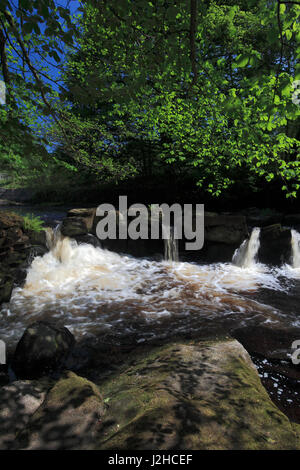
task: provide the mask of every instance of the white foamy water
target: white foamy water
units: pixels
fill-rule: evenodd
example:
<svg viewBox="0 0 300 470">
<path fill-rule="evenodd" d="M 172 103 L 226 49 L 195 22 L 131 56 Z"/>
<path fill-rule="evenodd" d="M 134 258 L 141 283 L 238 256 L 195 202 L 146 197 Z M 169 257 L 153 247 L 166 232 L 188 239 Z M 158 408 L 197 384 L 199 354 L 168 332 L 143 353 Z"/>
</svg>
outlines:
<svg viewBox="0 0 300 470">
<path fill-rule="evenodd" d="M 300 233 L 293 229 L 291 231 L 291 249 L 292 253 L 291 258 L 291 264 L 285 264 L 281 267 L 277 269 L 277 276 L 283 276 L 289 279 L 300 279 Z"/>
<path fill-rule="evenodd" d="M 240 247 L 236 250 L 233 256 L 232 260 L 234 265 L 244 268 L 251 268 L 255 267 L 257 254 L 260 246 L 260 239 L 259 241 L 260 233 L 260 228 L 256 227 L 252 231 L 249 239 L 244 240 Z"/>
<path fill-rule="evenodd" d="M 292 229 L 291 232 L 292 253 L 292 264 L 293 268 L 297 269 L 300 268 L 300 233 L 295 230 Z"/>
<path fill-rule="evenodd" d="M 179 333 L 194 327 L 200 328 L 228 319 L 238 319 L 242 322 L 259 316 L 263 322 L 280 322 L 280 315 L 275 309 L 259 303 L 254 299 L 242 297 L 244 293 L 250 294 L 261 287 L 278 290 L 282 289 L 276 276 L 267 270 L 267 267 L 254 262 L 259 232 L 249 239 L 248 249 L 251 253 L 242 267 L 228 263 L 203 266 L 184 262 L 158 262 L 121 255 L 85 244 L 78 245 L 75 241 L 57 234 L 52 244 L 52 250 L 42 257 L 36 257 L 28 271 L 25 287 L 14 289 L 10 304 L 3 308 L 0 317 L 1 338 L 11 340 L 19 338 L 27 324 L 39 319 L 50 319 L 61 322 L 79 336 L 88 334 L 96 336 L 105 333 L 114 332 L 122 335 L 138 333 L 139 341 L 146 338 L 175 331 Z"/>
</svg>

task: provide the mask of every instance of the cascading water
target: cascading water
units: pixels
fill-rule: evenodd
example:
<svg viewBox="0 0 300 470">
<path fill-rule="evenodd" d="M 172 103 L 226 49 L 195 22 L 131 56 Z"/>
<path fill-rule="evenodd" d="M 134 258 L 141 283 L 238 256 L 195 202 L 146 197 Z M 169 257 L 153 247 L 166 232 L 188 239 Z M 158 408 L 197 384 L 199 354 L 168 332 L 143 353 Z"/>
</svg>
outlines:
<svg viewBox="0 0 300 470">
<path fill-rule="evenodd" d="M 199 265 L 185 262 L 170 263 L 165 261 L 160 262 L 120 255 L 88 244 L 78 245 L 76 241 L 62 236 L 58 227 L 53 233 L 49 232 L 48 241 L 51 250 L 43 256 L 36 257 L 28 270 L 25 286 L 14 288 L 10 304 L 3 305 L 0 316 L 1 339 L 13 344 L 19 339 L 26 326 L 34 321 L 45 320 L 60 322 L 67 327 L 79 338 L 85 336 L 100 337 L 111 334 L 116 342 L 118 338 L 134 336 L 135 340 L 142 341 L 152 338 L 198 330 L 205 331 L 210 329 L 223 331 L 226 325 L 248 321 L 252 322 L 254 317 L 260 317 L 264 321 L 279 321 L 274 309 L 245 297 L 244 292 L 253 292 L 261 286 L 271 289 L 278 289 L 278 283 L 271 274 L 251 269 L 239 269 L 232 264 Z M 249 241 L 242 265 L 251 265 L 257 252 L 259 231 L 254 230 Z M 178 249 L 174 234 L 166 241 L 169 247 L 166 251 L 166 259 L 178 260 Z"/>
<path fill-rule="evenodd" d="M 291 235 L 292 255 L 292 267 L 295 268 L 300 268 L 300 233 L 293 229 L 291 231 Z"/>
<path fill-rule="evenodd" d="M 240 267 L 245 268 L 252 268 L 256 263 L 256 258 L 260 245 L 260 239 L 259 241 L 260 233 L 260 228 L 254 227 L 252 231 L 249 239 L 243 241 L 241 245 L 235 252 L 232 259 L 233 264 Z"/>
<path fill-rule="evenodd" d="M 170 227 L 169 233 L 167 238 L 164 239 L 164 249 L 165 247 L 164 254 L 164 259 L 167 261 L 179 261 L 178 246 L 178 240 L 179 239 L 175 238 L 174 232 L 174 228 Z"/>
<path fill-rule="evenodd" d="M 54 249 L 57 243 L 58 239 L 59 239 L 61 238 L 61 234 L 60 229 L 61 224 L 58 224 L 53 230 L 51 227 L 47 227 L 45 231 L 46 231 L 46 244 L 48 249 L 50 250 Z"/>
</svg>

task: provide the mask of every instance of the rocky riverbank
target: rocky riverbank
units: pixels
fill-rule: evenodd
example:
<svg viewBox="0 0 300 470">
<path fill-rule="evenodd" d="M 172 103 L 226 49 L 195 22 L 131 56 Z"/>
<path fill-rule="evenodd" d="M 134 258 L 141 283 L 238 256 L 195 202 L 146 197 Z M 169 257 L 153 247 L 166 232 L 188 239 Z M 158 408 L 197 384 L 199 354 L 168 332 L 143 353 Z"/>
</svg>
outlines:
<svg viewBox="0 0 300 470">
<path fill-rule="evenodd" d="M 195 251 L 186 251 L 184 247 L 187 240 L 183 238 L 179 243 L 180 259 L 209 263 L 220 262 L 230 262 L 235 251 L 250 234 L 253 227 L 258 226 L 262 228 L 258 256 L 260 261 L 267 264 L 280 265 L 285 262 L 290 262 L 291 254 L 291 228 L 300 229 L 300 214 L 285 215 L 281 213 L 275 213 L 271 215 L 264 215 L 258 210 L 253 209 L 240 213 L 218 213 L 205 211 L 204 218 L 204 245 L 202 249 Z M 79 208 L 68 211 L 67 216 L 62 222 L 62 234 L 74 238 L 79 242 L 91 243 L 95 246 L 99 246 L 96 231 L 97 225 L 102 217 L 96 216 L 96 208 Z M 136 256 L 160 256 L 164 251 L 163 240 L 143 240 L 119 239 L 118 234 L 115 240 L 107 239 L 100 242 L 102 246 L 115 252 L 126 253 Z M 119 222 L 119 213 L 117 212 L 117 225 Z M 148 223 L 151 227 L 151 216 Z"/>
<path fill-rule="evenodd" d="M 10 300 L 12 290 L 14 286 L 22 284 L 26 277 L 26 271 L 34 256 L 43 254 L 47 251 L 46 244 L 46 235 L 44 230 L 39 233 L 30 231 L 25 229 L 23 218 L 12 212 L 0 211 L 0 304 Z"/>
<path fill-rule="evenodd" d="M 286 353 L 295 338 L 294 333 L 269 325 L 265 329 L 245 327 L 234 331 L 231 337 L 210 337 L 199 332 L 188 339 L 176 338 L 145 342 L 143 346 L 133 342 L 127 347 L 115 345 L 113 339 L 108 344 L 101 336 L 93 346 L 81 339 L 77 344 L 71 332 L 59 323 L 40 321 L 28 326 L 13 355 L 9 357 L 9 369 L 2 366 L 0 381 L 4 385 L 0 390 L 0 449 L 243 449 L 299 449 L 299 416 L 296 399 L 286 414 L 287 406 L 272 393 L 272 376 L 279 374 L 283 384 L 289 383 L 299 388 L 299 370 L 287 361 Z M 0 241 L 2 302 L 8 302 L 13 287 L 23 283 L 27 268 L 34 256 L 46 253 L 46 231 L 32 232 L 25 229 L 23 218 L 3 211 L 0 215 Z M 116 240 L 100 242 L 96 236 L 97 217 L 95 209 L 83 208 L 70 210 L 61 225 L 61 233 L 77 241 L 142 256 L 163 255 L 162 240 L 155 241 L 161 245 L 151 245 L 151 240 L 130 241 Z M 199 252 L 200 260 L 221 256 L 229 261 L 235 249 L 250 232 L 252 227 L 247 215 L 205 213 L 206 225 L 204 255 Z M 290 229 L 269 218 L 267 224 L 262 223 L 260 257 L 271 263 L 275 260 L 278 264 L 290 256 Z M 290 225 L 297 227 L 298 220 L 295 215 Z M 265 377 L 266 369 L 271 373 Z"/>
<path fill-rule="evenodd" d="M 80 376 L 66 369 L 60 372 L 59 378 L 42 378 L 38 380 L 19 380 L 0 389 L 0 449 L 107 449 L 111 450 L 172 449 L 190 450 L 195 449 L 300 449 L 300 426 L 291 422 L 273 403 L 261 383 L 257 372 L 247 352 L 239 342 L 230 338 L 216 338 L 207 341 L 192 340 L 188 341 L 174 340 L 169 344 L 150 348 L 139 348 L 124 356 L 118 365 L 108 375 L 94 370 L 94 378 Z"/>
</svg>

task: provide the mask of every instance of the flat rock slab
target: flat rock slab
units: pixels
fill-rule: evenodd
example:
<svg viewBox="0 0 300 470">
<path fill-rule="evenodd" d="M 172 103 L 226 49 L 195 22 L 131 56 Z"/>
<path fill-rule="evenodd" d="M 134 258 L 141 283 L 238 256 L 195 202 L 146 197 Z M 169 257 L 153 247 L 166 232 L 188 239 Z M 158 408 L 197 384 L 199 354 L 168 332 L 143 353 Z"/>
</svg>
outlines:
<svg viewBox="0 0 300 470">
<path fill-rule="evenodd" d="M 126 371 L 101 385 L 101 389 L 109 405 L 95 449 L 130 450 L 154 449 L 158 450 L 179 449 L 185 450 L 190 449 L 295 449 L 300 447 L 297 433 L 300 429 L 299 425 L 292 425 L 286 416 L 273 403 L 262 385 L 257 372 L 248 354 L 241 344 L 234 340 L 215 342 L 196 342 L 173 344 L 155 351 L 143 360 L 139 360 Z"/>
</svg>

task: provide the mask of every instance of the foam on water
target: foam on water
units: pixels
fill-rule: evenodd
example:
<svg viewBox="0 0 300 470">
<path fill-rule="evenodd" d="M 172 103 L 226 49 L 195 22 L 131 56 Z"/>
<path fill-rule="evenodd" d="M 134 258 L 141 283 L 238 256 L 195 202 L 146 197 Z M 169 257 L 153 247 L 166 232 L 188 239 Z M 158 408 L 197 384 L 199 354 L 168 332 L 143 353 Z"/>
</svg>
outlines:
<svg viewBox="0 0 300 470">
<path fill-rule="evenodd" d="M 74 240 L 62 237 L 58 234 L 53 242 L 51 251 L 41 257 L 36 257 L 29 268 L 24 288 L 14 289 L 10 304 L 3 308 L 0 317 L 1 334 L 8 338 L 18 338 L 27 324 L 41 318 L 59 320 L 76 333 L 82 335 L 117 329 L 125 334 L 154 322 L 164 322 L 164 328 L 175 328 L 176 319 L 185 319 L 178 323 L 178 331 L 182 331 L 189 322 L 206 318 L 210 321 L 233 315 L 246 316 L 263 315 L 267 321 L 277 321 L 276 310 L 243 296 L 242 294 L 254 292 L 261 287 L 278 290 L 282 289 L 277 277 L 264 266 L 253 262 L 246 268 L 227 263 L 202 266 L 183 262 L 158 262 L 121 255 L 85 244 L 78 245 Z"/>
</svg>

